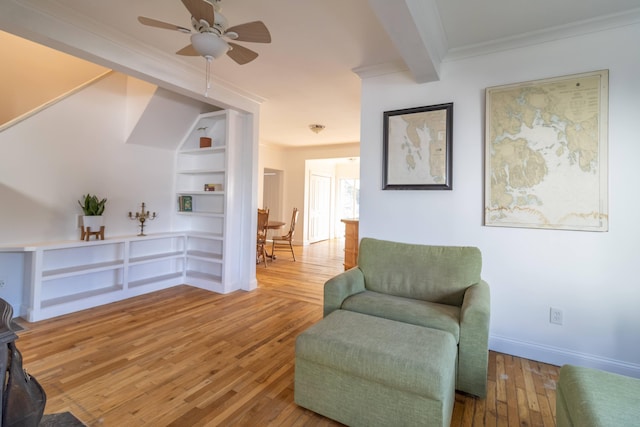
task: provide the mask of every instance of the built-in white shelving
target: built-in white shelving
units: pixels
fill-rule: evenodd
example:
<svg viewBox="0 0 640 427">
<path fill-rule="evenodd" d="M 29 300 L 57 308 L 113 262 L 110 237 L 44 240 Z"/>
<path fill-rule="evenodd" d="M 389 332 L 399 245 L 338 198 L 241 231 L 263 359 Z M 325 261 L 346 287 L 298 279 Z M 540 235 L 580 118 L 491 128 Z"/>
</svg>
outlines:
<svg viewBox="0 0 640 427">
<path fill-rule="evenodd" d="M 26 270 L 22 311 L 31 322 L 42 320 L 182 284 L 187 284 L 222 293 L 239 289 L 242 272 L 240 265 L 240 243 L 237 237 L 243 234 L 241 221 L 242 197 L 238 196 L 244 179 L 241 155 L 245 123 L 243 114 L 230 110 L 199 115 L 176 152 L 175 184 L 173 191 L 176 203 L 170 232 L 150 235 L 113 237 L 103 240 L 52 242 L 0 248 L 0 252 L 21 252 L 25 254 Z M 177 200 L 181 196 L 191 196 L 191 211 L 181 211 Z M 199 136 L 207 136 L 213 139 L 213 147 L 199 148 Z M 216 189 L 205 192 L 205 184 Z"/>
<path fill-rule="evenodd" d="M 227 292 L 234 289 L 233 280 L 226 280 L 229 269 L 237 269 L 237 256 L 231 255 L 237 252 L 237 244 L 232 237 L 239 234 L 238 226 L 232 219 L 238 215 L 241 204 L 238 198 L 234 200 L 230 198 L 236 182 L 241 178 L 228 173 L 239 160 L 238 149 L 242 131 L 241 115 L 237 112 L 230 110 L 201 114 L 182 142 L 176 154 L 176 178 L 175 182 L 176 214 L 175 228 L 187 230 L 185 265 L 185 281 L 189 284 L 218 292 Z M 186 196 L 191 198 L 191 211 L 182 211 L 178 199 Z M 200 148 L 200 136 L 212 137 L 212 147 Z M 215 191 L 205 191 L 205 187 L 215 188 Z"/>
<path fill-rule="evenodd" d="M 177 214 L 185 218 L 182 222 L 184 228 L 208 232 L 215 232 L 224 235 L 224 218 L 226 214 L 225 204 L 226 200 L 225 193 L 227 186 L 227 152 L 231 111 L 220 111 L 201 115 L 194 123 L 178 149 L 176 163 L 176 200 L 180 197 L 191 197 L 191 210 L 185 213 L 177 203 Z M 200 148 L 200 139 L 203 135 L 212 139 L 212 147 Z M 201 221 L 193 221 L 192 217 L 202 216 Z M 218 217 L 222 221 L 208 221 L 207 219 Z M 207 186 L 216 190 L 204 191 Z"/>
<path fill-rule="evenodd" d="M 125 236 L 92 241 L 73 241 L 45 243 L 9 248 L 0 248 L 0 252 L 25 252 L 27 261 L 27 283 L 23 305 L 29 321 L 36 321 L 96 306 L 184 283 L 186 263 L 187 233 L 166 233 L 148 236 Z"/>
<path fill-rule="evenodd" d="M 0 252 L 25 252 L 29 260 L 28 277 L 29 285 L 25 292 L 25 309 L 29 322 L 37 321 L 116 301 L 181 284 L 189 284 L 221 292 L 225 291 L 222 281 L 224 240 L 220 234 L 196 232 L 171 232 L 144 236 L 125 236 L 93 241 L 75 241 L 48 243 L 8 248 L 0 248 Z"/>
</svg>

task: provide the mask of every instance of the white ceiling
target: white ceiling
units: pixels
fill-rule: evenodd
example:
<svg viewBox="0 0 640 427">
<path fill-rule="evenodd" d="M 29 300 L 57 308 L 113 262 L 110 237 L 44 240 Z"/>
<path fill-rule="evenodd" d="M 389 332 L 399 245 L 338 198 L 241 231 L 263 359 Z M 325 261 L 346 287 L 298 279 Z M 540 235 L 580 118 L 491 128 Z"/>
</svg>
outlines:
<svg viewBox="0 0 640 427">
<path fill-rule="evenodd" d="M 261 54 L 255 61 L 240 67 L 227 56 L 212 62 L 212 72 L 216 79 L 240 90 L 252 99 L 261 101 L 260 142 L 292 146 L 358 142 L 360 133 L 360 76 L 366 76 L 405 69 L 418 83 L 447 78 L 441 72 L 441 64 L 463 57 L 571 36 L 640 21 L 640 0 L 427 0 L 334 0 L 312 1 L 288 0 L 222 0 L 222 11 L 231 26 L 259 19 L 266 24 L 272 35 L 272 44 L 240 43 Z M 202 85 L 204 93 L 205 61 L 201 58 L 180 57 L 171 54 L 189 43 L 189 36 L 182 33 L 143 26 L 136 19 L 141 15 L 190 28 L 190 15 L 179 0 L 36 0 L 28 2 L 35 13 L 53 13 L 61 23 L 89 28 L 91 32 L 123 44 L 136 45 L 137 51 L 166 54 L 168 68 L 173 64 L 188 65 L 202 70 Z M 317 135 L 307 127 L 313 123 L 326 124 L 326 129 Z M 101 57 L 100 49 L 97 45 L 92 55 Z"/>
</svg>

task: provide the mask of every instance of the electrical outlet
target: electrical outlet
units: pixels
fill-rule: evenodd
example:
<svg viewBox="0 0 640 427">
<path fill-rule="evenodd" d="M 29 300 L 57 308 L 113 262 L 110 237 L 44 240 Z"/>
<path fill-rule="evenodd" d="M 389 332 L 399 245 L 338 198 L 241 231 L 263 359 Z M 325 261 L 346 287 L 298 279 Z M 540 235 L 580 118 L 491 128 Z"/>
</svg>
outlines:
<svg viewBox="0 0 640 427">
<path fill-rule="evenodd" d="M 5 285 L 5 281 L 4 279 L 0 279 L 0 288 L 3 288 Z"/>
<path fill-rule="evenodd" d="M 563 323 L 563 313 L 561 309 L 552 307 L 550 309 L 550 320 L 549 318 L 550 323 L 560 325 L 564 324 Z"/>
</svg>

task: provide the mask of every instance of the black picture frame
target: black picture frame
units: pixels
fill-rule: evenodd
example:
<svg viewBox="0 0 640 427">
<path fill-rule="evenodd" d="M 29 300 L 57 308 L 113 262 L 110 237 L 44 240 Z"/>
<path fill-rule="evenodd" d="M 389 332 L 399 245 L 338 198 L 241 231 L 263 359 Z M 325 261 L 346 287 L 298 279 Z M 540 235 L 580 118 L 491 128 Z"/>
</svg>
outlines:
<svg viewBox="0 0 640 427">
<path fill-rule="evenodd" d="M 383 112 L 383 175 L 382 190 L 452 190 L 452 156 L 453 102 L 435 105 L 389 111 Z"/>
</svg>

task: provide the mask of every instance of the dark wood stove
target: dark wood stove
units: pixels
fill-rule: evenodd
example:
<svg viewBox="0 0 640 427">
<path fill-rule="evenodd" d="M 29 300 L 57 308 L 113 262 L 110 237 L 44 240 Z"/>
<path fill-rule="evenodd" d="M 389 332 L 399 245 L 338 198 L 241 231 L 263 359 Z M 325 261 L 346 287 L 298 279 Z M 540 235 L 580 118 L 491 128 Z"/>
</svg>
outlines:
<svg viewBox="0 0 640 427">
<path fill-rule="evenodd" d="M 44 390 L 34 377 L 30 376 L 22 367 L 22 356 L 16 346 L 15 342 L 18 337 L 12 329 L 11 324 L 13 309 L 9 303 L 0 298 L 0 372 L 4 372 L 2 387 L 0 391 L 0 401 L 2 405 L 0 409 L 0 427 L 34 427 L 38 426 L 42 418 L 46 402 L 46 395 Z"/>
</svg>

